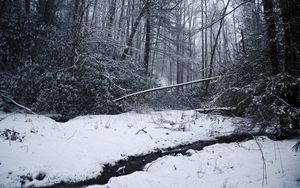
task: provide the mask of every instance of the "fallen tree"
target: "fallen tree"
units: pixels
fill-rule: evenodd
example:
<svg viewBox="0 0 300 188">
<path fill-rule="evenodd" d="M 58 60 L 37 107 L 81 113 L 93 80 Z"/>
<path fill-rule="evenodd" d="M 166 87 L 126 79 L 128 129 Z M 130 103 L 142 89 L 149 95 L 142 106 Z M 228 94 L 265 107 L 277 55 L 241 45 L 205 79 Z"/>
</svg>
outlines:
<svg viewBox="0 0 300 188">
<path fill-rule="evenodd" d="M 216 76 L 214 77 L 208 78 L 197 80 L 192 81 L 188 82 L 166 86 L 155 88 L 145 90 L 129 94 L 121 97 L 114 100 L 112 101 L 115 102 L 116 102 L 126 99 L 126 98 L 138 95 L 151 92 L 162 90 L 173 88 L 189 85 L 197 83 L 206 82 L 211 80 L 215 80 L 221 77 L 222 76 Z"/>
</svg>

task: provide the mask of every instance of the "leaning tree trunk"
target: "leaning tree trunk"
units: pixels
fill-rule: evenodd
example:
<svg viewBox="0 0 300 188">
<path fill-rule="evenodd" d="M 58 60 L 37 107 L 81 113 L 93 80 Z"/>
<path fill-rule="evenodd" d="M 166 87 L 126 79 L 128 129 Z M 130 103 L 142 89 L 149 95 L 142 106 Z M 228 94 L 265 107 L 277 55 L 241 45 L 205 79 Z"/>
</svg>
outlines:
<svg viewBox="0 0 300 188">
<path fill-rule="evenodd" d="M 224 9 L 221 20 L 220 19 L 220 23 L 217 35 L 215 39 L 215 42 L 212 49 L 210 61 L 210 65 L 208 77 L 209 79 L 212 76 L 213 64 L 214 57 L 217 45 L 218 45 L 218 41 L 221 31 L 223 24 L 226 14 L 227 9 L 231 0 L 228 0 L 228 1 Z M 208 83 L 207 81 L 205 90 L 206 96 L 208 93 L 209 81 Z"/>
<path fill-rule="evenodd" d="M 133 43 L 133 39 L 136 33 L 140 22 L 142 17 L 143 17 L 147 10 L 149 5 L 150 4 L 146 3 L 145 4 L 141 10 L 132 27 L 130 35 L 127 41 L 127 46 L 124 50 L 122 55 L 121 58 L 122 61 L 125 60 L 129 53 L 129 49 L 132 47 Z"/>
</svg>

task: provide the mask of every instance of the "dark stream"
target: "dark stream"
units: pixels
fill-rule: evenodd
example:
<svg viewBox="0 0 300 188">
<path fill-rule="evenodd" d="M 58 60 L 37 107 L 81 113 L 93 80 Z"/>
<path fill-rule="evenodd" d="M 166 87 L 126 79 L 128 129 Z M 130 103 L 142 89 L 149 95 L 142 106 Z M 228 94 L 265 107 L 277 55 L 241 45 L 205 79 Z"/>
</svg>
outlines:
<svg viewBox="0 0 300 188">
<path fill-rule="evenodd" d="M 116 177 L 130 174 L 137 171 L 142 171 L 146 164 L 150 163 L 161 157 L 169 155 L 175 155 L 179 154 L 186 155 L 186 151 L 190 149 L 197 150 L 202 150 L 206 146 L 208 146 L 219 143 L 227 143 L 247 141 L 248 140 L 253 139 L 253 135 L 246 133 L 240 133 L 238 134 L 233 134 L 226 136 L 221 136 L 211 140 L 197 141 L 189 144 L 176 146 L 176 147 L 159 150 L 146 154 L 134 156 L 131 156 L 126 159 L 118 161 L 113 165 L 109 164 L 105 164 L 102 172 L 99 172 L 99 176 L 93 178 L 78 182 L 62 182 L 46 187 L 49 188 L 54 188 L 77 187 L 82 187 L 90 185 L 102 185 L 107 184 L 111 177 Z M 254 134 L 254 136 L 259 136 L 258 134 Z"/>
</svg>

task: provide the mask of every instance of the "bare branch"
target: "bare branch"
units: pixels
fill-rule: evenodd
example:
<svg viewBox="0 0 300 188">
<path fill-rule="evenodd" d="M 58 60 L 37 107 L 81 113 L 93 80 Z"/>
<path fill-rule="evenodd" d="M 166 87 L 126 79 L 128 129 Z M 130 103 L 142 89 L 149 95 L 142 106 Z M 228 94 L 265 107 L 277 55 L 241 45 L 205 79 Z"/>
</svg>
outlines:
<svg viewBox="0 0 300 188">
<path fill-rule="evenodd" d="M 4 98 L 10 101 L 17 106 L 24 109 L 29 112 L 33 114 L 38 115 L 30 109 L 18 103 L 11 98 L 5 95 L 0 91 L 0 95 Z"/>
</svg>

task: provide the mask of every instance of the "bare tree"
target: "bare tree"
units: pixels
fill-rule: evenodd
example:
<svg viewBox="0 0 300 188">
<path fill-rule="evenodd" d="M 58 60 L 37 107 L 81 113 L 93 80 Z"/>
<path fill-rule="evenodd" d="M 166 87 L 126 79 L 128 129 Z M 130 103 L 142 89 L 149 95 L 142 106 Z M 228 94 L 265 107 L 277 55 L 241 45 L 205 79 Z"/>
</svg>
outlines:
<svg viewBox="0 0 300 188">
<path fill-rule="evenodd" d="M 213 44 L 211 55 L 210 61 L 210 65 L 208 77 L 209 79 L 212 75 L 213 67 L 214 60 L 214 57 L 217 45 L 218 45 L 218 40 L 220 36 L 221 31 L 225 17 L 228 6 L 229 6 L 230 0 L 228 0 L 226 5 L 223 10 L 222 16 L 220 22 L 218 31 L 216 36 L 214 46 Z M 208 83 L 207 81 L 205 92 L 206 90 L 206 94 L 208 94 L 209 81 Z"/>
<path fill-rule="evenodd" d="M 150 3 L 147 1 L 143 6 L 139 13 L 139 14 L 135 21 L 133 25 L 128 39 L 126 45 L 127 43 L 127 47 L 125 48 L 121 57 L 121 60 L 125 60 L 125 59 L 128 55 L 129 51 L 133 44 L 133 39 L 136 33 L 141 20 L 144 15 L 147 11 L 148 8 L 149 10 Z"/>
</svg>

